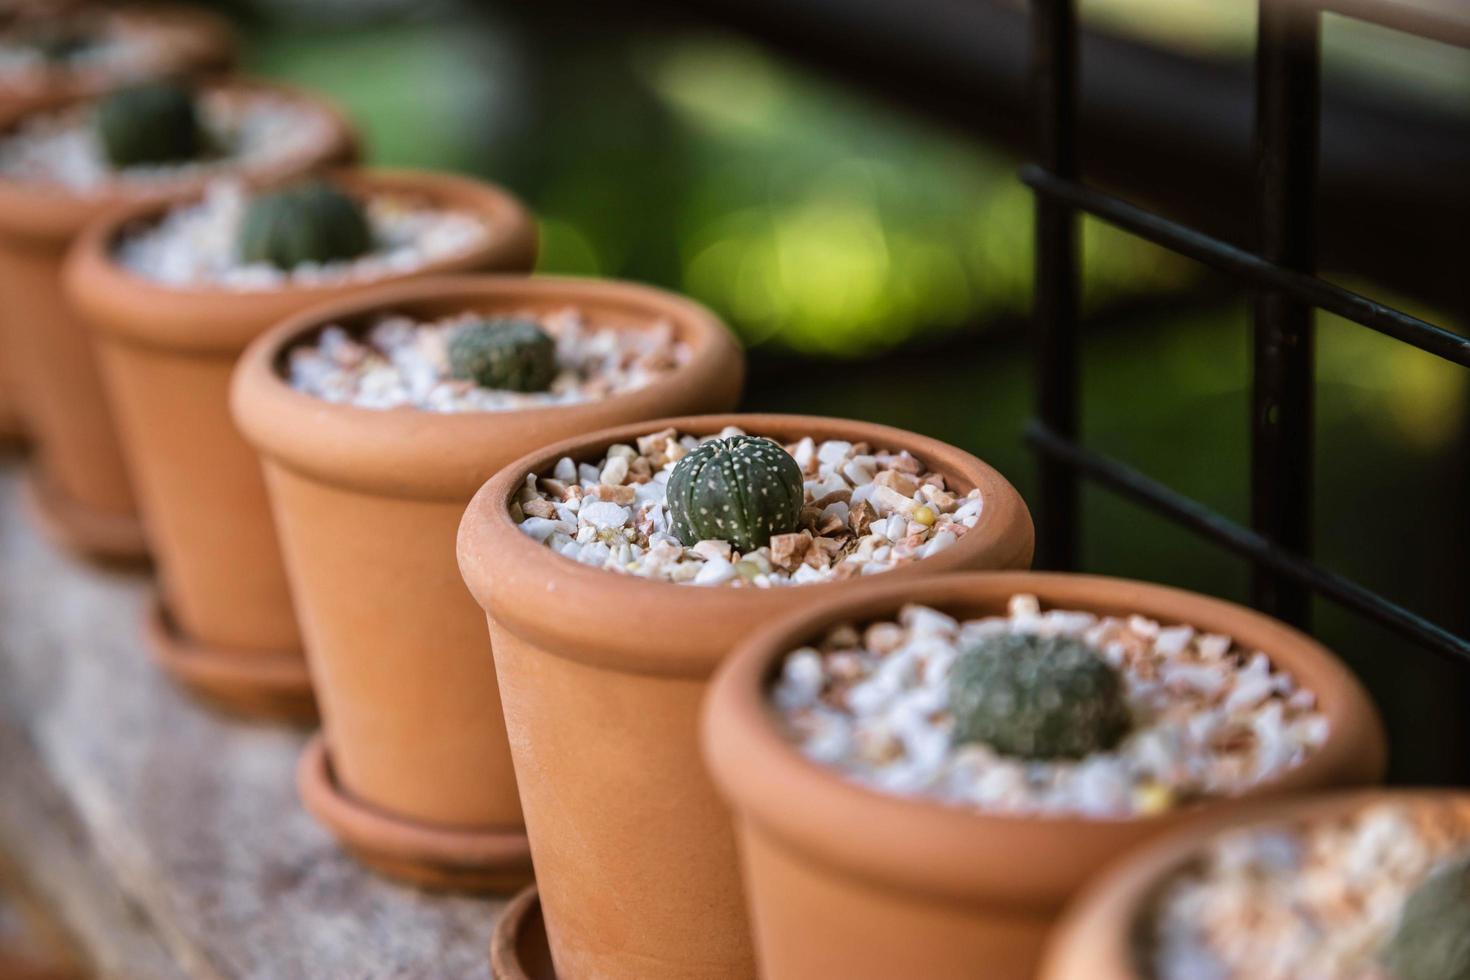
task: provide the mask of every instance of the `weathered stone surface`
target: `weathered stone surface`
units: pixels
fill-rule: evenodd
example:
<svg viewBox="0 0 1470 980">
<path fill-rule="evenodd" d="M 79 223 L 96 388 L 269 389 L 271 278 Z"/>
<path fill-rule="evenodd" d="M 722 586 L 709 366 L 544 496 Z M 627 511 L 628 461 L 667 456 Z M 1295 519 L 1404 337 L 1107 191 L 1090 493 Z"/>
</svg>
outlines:
<svg viewBox="0 0 1470 980">
<path fill-rule="evenodd" d="M 353 864 L 300 808 L 292 784 L 293 767 L 305 733 L 220 719 L 187 700 L 154 670 L 141 643 L 140 616 L 150 587 L 146 575 L 92 569 L 60 554 L 37 537 L 21 507 L 18 468 L 0 465 L 0 843 L 92 953 L 103 976 L 168 980 L 173 977 L 314 980 L 483 978 L 491 930 L 503 902 L 430 895 L 387 882 Z"/>
</svg>

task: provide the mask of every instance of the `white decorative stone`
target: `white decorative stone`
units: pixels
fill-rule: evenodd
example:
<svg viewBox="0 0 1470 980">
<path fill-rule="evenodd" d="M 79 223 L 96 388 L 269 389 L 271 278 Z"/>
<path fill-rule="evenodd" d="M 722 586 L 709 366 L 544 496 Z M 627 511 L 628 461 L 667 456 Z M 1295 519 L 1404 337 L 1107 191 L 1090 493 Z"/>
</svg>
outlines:
<svg viewBox="0 0 1470 980">
<path fill-rule="evenodd" d="M 1164 627 L 1143 617 L 1100 617 L 1079 610 L 1042 610 L 1035 596 L 1021 594 L 1008 601 L 1009 615 L 961 622 L 922 604 L 906 606 L 895 620 L 868 624 L 856 642 L 851 627 L 837 627 L 822 643 L 792 652 L 800 665 L 783 672 L 770 694 L 790 737 L 808 756 L 818 756 L 849 777 L 879 788 L 1016 813 L 1071 813 L 1102 818 L 1125 817 L 1245 789 L 1296 765 L 1325 742 L 1329 725 L 1310 699 L 1295 697 L 1296 683 L 1259 652 L 1217 651 L 1218 640 L 1185 627 Z M 1072 636 L 1089 645 L 1119 670 L 1135 725 L 1118 745 L 1080 760 L 1007 760 L 983 745 L 950 745 L 953 722 L 948 710 L 950 669 L 957 657 L 984 637 L 1004 633 Z M 840 753 L 827 732 L 834 716 L 843 718 L 848 736 Z M 814 653 L 823 669 L 823 684 L 814 695 L 810 667 Z"/>
</svg>

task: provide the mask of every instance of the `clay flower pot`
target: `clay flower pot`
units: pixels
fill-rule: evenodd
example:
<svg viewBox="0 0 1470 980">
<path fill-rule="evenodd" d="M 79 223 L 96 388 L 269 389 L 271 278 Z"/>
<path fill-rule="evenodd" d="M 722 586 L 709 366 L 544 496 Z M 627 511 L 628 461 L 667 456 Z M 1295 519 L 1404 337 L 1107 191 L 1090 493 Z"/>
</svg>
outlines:
<svg viewBox="0 0 1470 980">
<path fill-rule="evenodd" d="M 735 813 L 762 977 L 777 980 L 817 977 L 1031 978 L 1048 929 L 1064 904 L 1095 871 L 1118 853 L 1183 823 L 1264 796 L 1373 782 L 1383 774 L 1385 751 L 1380 722 L 1360 685 L 1328 651 L 1291 628 L 1240 606 L 1157 585 L 1091 576 L 1027 573 L 972 575 L 885 584 L 860 599 L 837 597 L 813 604 L 748 638 L 715 680 L 704 718 L 704 747 L 711 771 Z M 831 625 L 889 618 L 914 601 L 960 618 L 1005 614 L 1009 596 L 1032 593 L 1047 607 L 1123 616 L 1133 613 L 1231 636 L 1246 650 L 1261 650 L 1315 694 L 1331 728 L 1325 743 L 1296 766 L 1240 795 L 1136 818 L 1093 819 L 1077 816 L 1012 816 L 870 789 L 804 757 L 778 730 L 768 688 L 787 652 L 820 638 Z"/>
<path fill-rule="evenodd" d="M 4 364 L 0 361 L 0 449 L 14 449 L 22 447 L 26 441 L 25 428 L 19 405 L 15 401 L 15 391 L 5 374 Z"/>
<path fill-rule="evenodd" d="M 1397 803 L 1411 808 L 1423 805 L 1444 807 L 1470 821 L 1470 792 L 1443 790 L 1387 790 L 1321 795 L 1254 806 L 1221 819 L 1202 821 L 1171 834 L 1142 849 L 1118 859 L 1074 900 L 1050 937 L 1038 976 L 1044 980 L 1150 980 L 1153 970 L 1146 969 L 1140 954 L 1150 912 L 1164 882 L 1199 858 L 1205 847 L 1217 833 L 1343 817 L 1377 803 Z"/>
<path fill-rule="evenodd" d="M 731 821 L 698 756 L 698 711 L 711 675 L 748 631 L 777 617 L 845 596 L 864 596 L 884 580 L 900 586 L 925 571 L 1027 567 L 1032 557 L 1033 527 L 1021 498 L 999 473 L 966 452 L 921 435 L 858 421 L 781 415 L 737 415 L 663 420 L 599 432 L 538 451 L 501 471 L 474 497 L 459 535 L 459 560 L 466 582 L 487 613 L 492 646 L 553 957 L 562 980 L 641 980 L 752 977 L 755 973 Z M 841 439 L 914 454 L 955 488 L 980 489 L 984 502 L 978 523 L 949 549 L 882 574 L 844 581 L 765 589 L 678 585 L 592 568 L 563 557 L 519 530 L 507 507 L 529 473 L 546 473 L 564 455 L 582 463 L 600 459 L 608 447 L 669 426 L 694 435 L 714 435 L 729 425 L 781 441 Z"/>
<path fill-rule="evenodd" d="M 0 118 L 9 119 L 35 110 L 93 96 L 146 77 L 191 76 L 228 70 L 235 60 L 235 39 L 227 22 L 212 13 L 189 7 L 152 6 L 110 11 L 103 21 L 111 28 L 149 37 L 157 52 L 156 60 L 118 70 L 93 64 L 86 66 L 64 65 L 37 72 L 9 73 L 0 78 Z M 18 387 L 9 376 L 8 357 L 0 346 L 0 445 L 25 440 L 24 411 L 18 400 Z M 39 15 L 43 22 L 55 21 L 54 10 Z"/>
<path fill-rule="evenodd" d="M 581 432 L 675 412 L 726 409 L 737 401 L 744 371 L 742 355 L 728 330 L 710 312 L 680 297 L 631 283 L 551 278 L 484 276 L 430 279 L 375 289 L 351 301 L 315 308 L 269 332 L 249 348 L 236 372 L 233 402 L 241 432 L 260 452 L 303 630 L 331 761 L 318 745 L 304 757 L 297 781 L 310 810 L 370 866 L 423 883 L 460 888 L 503 888 L 530 880 L 530 860 L 483 615 L 460 578 L 455 553 L 456 532 L 468 500 L 495 471 L 531 450 Z M 471 311 L 489 314 L 554 313 L 570 306 L 584 313 L 589 324 L 636 330 L 667 322 L 692 352 L 689 360 L 639 389 L 580 404 L 501 411 L 436 412 L 407 407 L 378 409 L 328 402 L 291 387 L 280 372 L 289 351 L 333 323 L 353 332 L 388 312 L 427 321 Z"/>
<path fill-rule="evenodd" d="M 62 65 L 38 72 L 10 73 L 0 77 L 0 115 L 5 117 L 78 99 L 92 97 L 143 78 L 190 76 L 227 70 L 233 63 L 236 55 L 234 34 L 226 21 L 211 12 L 192 7 L 155 5 L 100 13 L 99 24 L 107 31 L 123 31 L 147 37 L 156 50 L 156 59 L 124 66 L 93 63 Z M 59 15 L 53 10 L 39 16 L 42 23 L 54 23 Z"/>
<path fill-rule="evenodd" d="M 359 294 L 368 284 L 354 279 L 288 283 L 268 289 L 242 290 L 213 285 L 176 287 L 137 276 L 112 259 L 112 244 L 125 229 L 157 220 L 167 208 L 154 204 L 119 210 L 86 230 L 65 268 L 68 296 L 94 331 L 161 572 L 162 601 L 150 612 L 150 637 L 161 665 L 198 693 L 225 707 L 252 714 L 305 718 L 315 715 L 300 639 L 257 455 L 237 431 L 229 409 L 229 384 L 235 362 L 250 342 L 283 319 L 318 304 Z M 429 172 L 360 170 L 336 175 L 349 192 L 395 193 L 480 217 L 489 233 L 470 247 L 407 272 L 385 274 L 374 283 L 444 272 L 529 269 L 535 259 L 535 230 L 529 213 L 505 191 L 473 179 Z"/>
<path fill-rule="evenodd" d="M 45 527 L 61 542 L 88 556 L 134 561 L 147 556 L 147 548 L 129 475 L 89 333 L 67 302 L 62 290 L 61 269 L 67 251 L 89 221 L 119 205 L 156 206 L 197 196 L 208 178 L 194 174 L 175 180 L 119 182 L 80 193 L 58 184 L 0 176 L 0 292 L 8 300 L 0 315 L 0 347 L 30 434 L 39 448 L 29 487 L 32 502 Z M 239 176 L 261 184 L 284 179 L 351 158 L 354 144 L 346 122 L 331 105 L 282 87 L 235 80 L 212 88 L 276 92 L 316 108 L 327 120 L 320 143 L 272 166 L 252 167 Z"/>
</svg>

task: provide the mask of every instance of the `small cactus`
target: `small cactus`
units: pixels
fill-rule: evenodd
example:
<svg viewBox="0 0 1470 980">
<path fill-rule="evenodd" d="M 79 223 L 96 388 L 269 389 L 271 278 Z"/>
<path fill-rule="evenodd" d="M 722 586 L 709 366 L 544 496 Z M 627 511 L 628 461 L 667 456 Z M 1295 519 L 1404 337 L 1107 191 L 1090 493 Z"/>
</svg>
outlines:
<svg viewBox="0 0 1470 980">
<path fill-rule="evenodd" d="M 688 547 L 708 538 L 726 541 L 743 553 L 769 544 L 771 536 L 796 531 L 805 496 L 801 466 L 778 444 L 765 438 L 740 435 L 705 442 L 677 462 L 667 484 L 667 499 L 672 533 Z"/>
<path fill-rule="evenodd" d="M 180 162 L 198 158 L 206 151 L 208 140 L 201 124 L 193 95 L 187 88 L 172 82 L 153 82 L 119 90 L 100 100 L 96 110 L 96 128 L 108 160 L 117 167 Z"/>
<path fill-rule="evenodd" d="M 493 318 L 468 323 L 455 330 L 448 340 L 448 355 L 452 377 L 472 381 L 483 387 L 523 392 L 546 391 L 558 373 L 555 342 L 534 320 L 515 318 Z"/>
<path fill-rule="evenodd" d="M 265 263 L 287 271 L 305 263 L 321 264 L 357 258 L 372 249 L 374 236 L 360 204 L 326 180 L 314 180 L 261 195 L 250 202 L 241 225 L 238 246 L 241 260 L 247 263 Z"/>
<path fill-rule="evenodd" d="M 951 669 L 949 703 L 954 720 L 953 738 L 956 743 L 983 742 L 1002 754 L 1031 759 L 1078 758 L 1113 747 L 1131 725 L 1121 675 L 1089 647 L 1074 638 L 1025 634 L 1002 634 L 988 637 L 959 656 Z"/>
<path fill-rule="evenodd" d="M 1466 854 L 1435 871 L 1413 891 L 1403 906 L 1396 929 L 1385 946 L 1383 960 L 1396 980 L 1470 980 L 1470 854 Z"/>
</svg>

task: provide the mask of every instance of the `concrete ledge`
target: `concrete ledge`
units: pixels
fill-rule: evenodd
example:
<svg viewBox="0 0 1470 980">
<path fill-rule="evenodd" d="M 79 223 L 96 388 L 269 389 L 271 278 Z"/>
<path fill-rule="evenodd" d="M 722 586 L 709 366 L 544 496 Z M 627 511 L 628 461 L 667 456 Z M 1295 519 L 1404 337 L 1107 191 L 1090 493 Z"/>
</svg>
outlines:
<svg viewBox="0 0 1470 980">
<path fill-rule="evenodd" d="M 293 789 L 293 769 L 307 732 L 223 720 L 186 699 L 153 668 L 141 643 L 141 624 L 150 584 L 144 575 L 93 569 L 55 551 L 28 524 L 20 507 L 20 467 L 0 463 L 0 847 L 73 934 L 102 978 L 199 978 L 444 980 L 489 977 L 488 950 L 495 920 L 505 902 L 431 895 L 389 883 L 352 863 L 300 808 Z"/>
</svg>

